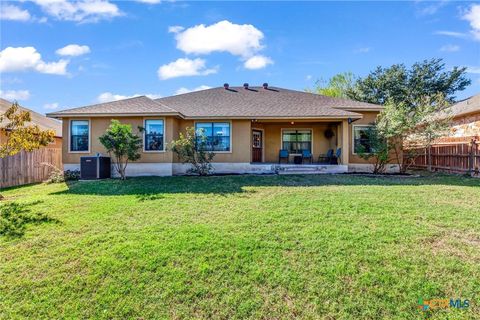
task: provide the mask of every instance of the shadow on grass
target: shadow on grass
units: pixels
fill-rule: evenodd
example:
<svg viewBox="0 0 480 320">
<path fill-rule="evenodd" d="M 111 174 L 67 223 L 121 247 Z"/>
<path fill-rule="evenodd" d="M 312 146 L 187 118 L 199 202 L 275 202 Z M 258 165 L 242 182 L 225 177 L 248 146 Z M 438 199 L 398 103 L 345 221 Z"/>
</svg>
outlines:
<svg viewBox="0 0 480 320">
<path fill-rule="evenodd" d="M 20 237 L 24 235 L 27 225 L 32 224 L 38 225 L 37 224 L 53 222 L 58 224 L 58 220 L 50 217 L 43 213 L 33 212 L 30 207 L 42 202 L 37 200 L 36 202 L 26 203 L 18 203 L 14 202 L 6 203 L 0 206 L 0 236 L 4 236 L 10 238 Z"/>
<path fill-rule="evenodd" d="M 255 192 L 244 188 L 253 187 L 303 187 L 326 186 L 410 186 L 434 185 L 480 187 L 480 179 L 449 175 L 431 175 L 419 177 L 377 177 L 341 174 L 337 175 L 244 175 L 197 177 L 187 176 L 165 177 L 144 177 L 130 178 L 125 181 L 114 179 L 91 181 L 77 181 L 68 183 L 68 190 L 52 193 L 57 195 L 66 194 L 95 195 L 136 195 L 139 201 L 157 200 L 163 198 L 164 194 L 190 193 L 195 194 L 215 194 L 224 195 L 235 193 Z"/>
</svg>

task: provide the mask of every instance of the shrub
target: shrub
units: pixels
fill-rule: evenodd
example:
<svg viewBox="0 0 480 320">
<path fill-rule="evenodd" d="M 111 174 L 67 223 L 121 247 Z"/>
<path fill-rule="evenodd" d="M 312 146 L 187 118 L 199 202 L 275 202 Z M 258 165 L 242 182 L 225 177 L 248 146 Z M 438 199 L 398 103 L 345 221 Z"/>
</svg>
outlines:
<svg viewBox="0 0 480 320">
<path fill-rule="evenodd" d="M 206 150 L 207 144 L 207 139 L 204 133 L 200 131 L 196 136 L 194 128 L 187 128 L 185 135 L 181 132 L 179 139 L 171 142 L 170 146 L 171 150 L 177 154 L 182 162 L 191 164 L 192 168 L 188 170 L 188 172 L 204 176 L 210 174 L 212 170 L 211 162 L 215 154 L 212 152 Z"/>
<path fill-rule="evenodd" d="M 65 181 L 69 181 L 78 180 L 80 179 L 80 170 L 68 170 L 64 171 L 64 177 Z"/>
</svg>

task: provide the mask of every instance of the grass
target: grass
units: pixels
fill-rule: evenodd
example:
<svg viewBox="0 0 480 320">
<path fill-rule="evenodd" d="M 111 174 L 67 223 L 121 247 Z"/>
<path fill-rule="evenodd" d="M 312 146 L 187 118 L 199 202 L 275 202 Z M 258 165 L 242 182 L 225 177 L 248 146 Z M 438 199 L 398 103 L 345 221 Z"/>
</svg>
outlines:
<svg viewBox="0 0 480 320">
<path fill-rule="evenodd" d="M 34 185 L 4 190 L 5 202 L 28 203 L 31 212 L 41 212 L 57 223 L 28 224 L 24 236 L 0 238 L 0 318 L 164 319 L 198 319 L 289 319 L 294 318 L 319 319 L 475 319 L 480 313 L 480 180 L 454 176 L 429 176 L 417 178 L 377 178 L 343 175 L 319 176 L 246 176 L 145 178 L 43 185 Z M 458 298 L 470 300 L 470 308 L 424 311 L 417 310 L 418 298 Z"/>
</svg>

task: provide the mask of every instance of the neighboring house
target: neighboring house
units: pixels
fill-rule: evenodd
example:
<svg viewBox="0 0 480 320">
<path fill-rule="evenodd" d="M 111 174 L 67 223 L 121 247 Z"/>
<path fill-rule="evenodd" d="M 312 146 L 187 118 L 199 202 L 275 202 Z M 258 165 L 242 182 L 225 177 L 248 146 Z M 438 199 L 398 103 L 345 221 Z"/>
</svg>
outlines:
<svg viewBox="0 0 480 320">
<path fill-rule="evenodd" d="M 98 139 L 106 130 L 112 119 L 117 119 L 124 123 L 131 124 L 135 132 L 139 133 L 138 127 L 145 127 L 141 159 L 127 166 L 127 175 L 172 175 L 185 173 L 189 166 L 182 164 L 166 146 L 188 127 L 205 130 L 211 150 L 216 153 L 213 163 L 215 172 L 243 173 L 269 171 L 278 163 L 280 149 L 289 150 L 291 164 L 294 156 L 306 149 L 312 153 L 314 162 L 330 149 L 342 148 L 338 165 L 325 165 L 320 168 L 325 172 L 343 172 L 358 170 L 364 171 L 371 168 L 370 164 L 356 153 L 360 145 L 369 146 L 364 132 L 383 108 L 377 105 L 268 86 L 258 87 L 230 87 L 226 84 L 221 87 L 152 100 L 144 96 L 49 113 L 48 117 L 63 119 L 63 133 L 66 138 L 63 143 L 63 153 L 64 169 L 79 169 L 80 157 L 106 152 Z M 333 131 L 333 137 L 326 139 L 325 130 Z M 391 165 L 389 169 L 395 170 L 398 166 Z"/>
<path fill-rule="evenodd" d="M 8 156 L 0 159 L 0 188 L 21 185 L 43 181 L 47 179 L 52 171 L 52 167 L 45 165 L 47 163 L 56 167 L 61 168 L 62 164 L 62 122 L 48 118 L 45 116 L 23 107 L 19 107 L 20 110 L 29 112 L 32 120 L 25 125 L 37 124 L 43 130 L 51 129 L 55 132 L 54 140 L 46 146 L 31 152 L 22 151 L 12 156 Z M 0 124 L 0 143 L 7 142 L 7 133 L 3 127 L 7 124 L 5 118 Z M 0 98 L 0 114 L 4 114 L 12 105 L 12 102 Z"/>
<path fill-rule="evenodd" d="M 19 109 L 22 111 L 26 111 L 30 112 L 31 118 L 31 122 L 26 123 L 26 125 L 35 124 L 39 126 L 43 130 L 53 130 L 55 133 L 54 141 L 49 144 L 49 148 L 62 148 L 62 124 L 60 121 L 49 118 L 24 107 L 20 106 Z M 4 114 L 12 105 L 12 102 L 0 98 L 0 114 Z M 6 141 L 6 134 L 4 130 L 0 129 L 0 143 Z M 6 123 L 1 121 L 0 127 L 3 128 Z"/>
<path fill-rule="evenodd" d="M 461 101 L 451 106 L 449 115 L 452 117 L 450 128 L 450 136 L 457 137 L 463 137 L 480 136 L 480 93 L 467 99 Z"/>
</svg>

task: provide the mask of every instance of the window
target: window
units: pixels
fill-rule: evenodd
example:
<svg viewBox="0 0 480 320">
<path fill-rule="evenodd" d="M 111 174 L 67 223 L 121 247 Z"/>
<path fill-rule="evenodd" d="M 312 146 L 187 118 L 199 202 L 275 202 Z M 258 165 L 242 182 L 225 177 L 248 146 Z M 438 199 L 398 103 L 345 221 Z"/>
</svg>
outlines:
<svg viewBox="0 0 480 320">
<path fill-rule="evenodd" d="M 70 125 L 70 152 L 89 152 L 89 120 L 71 120 Z"/>
<path fill-rule="evenodd" d="M 302 153 L 303 150 L 307 150 L 311 152 L 312 140 L 312 134 L 311 130 L 282 130 L 282 149 L 286 150 L 290 153 L 298 154 Z"/>
<path fill-rule="evenodd" d="M 353 128 L 354 146 L 354 153 L 369 153 L 373 152 L 370 140 L 370 130 L 372 130 L 373 126 L 366 125 L 364 126 L 354 126 Z"/>
<path fill-rule="evenodd" d="M 160 119 L 149 119 L 145 120 L 144 143 L 144 151 L 164 151 L 164 121 Z"/>
<path fill-rule="evenodd" d="M 218 122 L 199 122 L 195 124 L 195 128 L 197 136 L 197 148 L 200 147 L 205 148 L 205 150 L 214 151 L 221 151 L 226 152 L 230 151 L 230 123 Z M 202 141 L 201 134 L 205 135 L 206 139 L 205 141 Z"/>
</svg>

